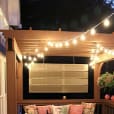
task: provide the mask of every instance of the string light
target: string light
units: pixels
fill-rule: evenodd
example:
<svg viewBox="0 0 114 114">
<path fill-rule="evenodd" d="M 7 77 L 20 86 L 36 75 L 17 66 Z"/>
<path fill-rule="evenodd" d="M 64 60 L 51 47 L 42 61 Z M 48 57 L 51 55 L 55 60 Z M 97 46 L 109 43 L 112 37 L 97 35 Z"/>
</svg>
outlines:
<svg viewBox="0 0 114 114">
<path fill-rule="evenodd" d="M 56 48 L 59 48 L 59 44 L 57 42 L 55 45 Z"/>
<path fill-rule="evenodd" d="M 73 39 L 72 42 L 75 46 L 77 44 L 77 40 L 75 39 Z"/>
<path fill-rule="evenodd" d="M 36 47 L 35 52 L 37 53 L 39 51 Z"/>
<path fill-rule="evenodd" d="M 84 41 L 86 38 L 84 34 L 82 34 L 80 38 L 80 40 Z"/>
<path fill-rule="evenodd" d="M 26 63 L 23 65 L 28 66 L 28 64 Z"/>
<path fill-rule="evenodd" d="M 48 51 L 48 47 L 46 47 L 45 46 L 44 51 Z"/>
<path fill-rule="evenodd" d="M 91 36 L 92 35 L 95 35 L 96 31 L 95 28 L 92 28 L 90 31 Z"/>
<path fill-rule="evenodd" d="M 23 57 L 25 60 L 27 58 L 25 54 Z"/>
<path fill-rule="evenodd" d="M 48 46 L 50 46 L 52 42 L 50 41 L 47 42 Z"/>
<path fill-rule="evenodd" d="M 70 45 L 69 42 L 71 40 L 72 42 L 72 44 L 78 44 L 76 43 L 77 41 L 74 40 L 76 39 L 77 40 L 79 37 L 81 41 L 85 40 L 86 39 L 85 35 L 90 32 L 91 35 L 95 35 L 96 31 L 96 29 L 99 25 L 103 23 L 104 25 L 104 26 L 108 27 L 110 24 L 109 18 L 113 16 L 111 15 L 114 15 L 114 13 L 113 13 L 111 14 L 104 19 L 104 20 L 100 22 L 96 25 L 91 28 L 91 29 L 86 31 L 86 32 L 83 33 L 83 36 L 82 34 L 75 37 L 76 38 L 74 39 L 75 38 L 71 39 L 65 41 L 60 42 L 63 43 L 64 43 L 65 46 L 69 46 Z M 54 47 L 58 48 L 59 47 L 57 43 L 59 42 L 53 42 L 53 43 L 50 41 L 49 40 L 47 44 L 49 44 L 47 45 L 51 47 L 52 44 L 52 48 L 55 43 L 56 46 Z M 68 43 L 66 43 L 67 41 Z M 73 43 L 73 42 L 74 42 L 75 43 Z"/>
<path fill-rule="evenodd" d="M 28 60 L 31 61 L 32 59 L 31 55 L 30 57 L 29 55 Z"/>
<path fill-rule="evenodd" d="M 110 23 L 109 19 L 106 18 L 104 21 L 104 26 L 107 27 L 111 24 Z"/>
<path fill-rule="evenodd" d="M 67 41 L 65 41 L 65 46 L 68 47 L 69 47 L 69 42 Z"/>
<path fill-rule="evenodd" d="M 77 36 L 74 38 L 67 40 L 59 42 L 60 41 L 55 42 L 49 41 L 47 43 L 47 47 L 44 48 L 44 51 L 48 51 L 49 47 L 52 47 L 59 48 L 63 47 L 63 43 L 65 47 L 69 47 L 71 42 L 72 42 L 73 45 L 76 45 L 78 41 L 77 42 L 78 38 L 82 41 L 83 41 L 87 38 L 86 37 L 85 35 L 89 33 L 92 35 L 95 35 L 96 31 L 96 28 L 101 24 L 102 24 L 106 27 L 108 27 L 110 24 L 109 18 L 113 16 L 114 14 L 113 12 L 112 14 L 111 14 L 104 19 L 104 20 L 100 22 L 96 25 L 94 26 L 89 30 L 88 30 L 82 34 Z M 91 59 L 93 61 L 94 61 L 92 64 L 95 64 L 95 60 L 96 62 L 98 59 L 97 60 L 95 56 L 97 56 L 102 50 L 102 52 L 114 55 L 114 52 L 111 50 L 107 49 L 102 46 L 98 44 L 97 44 L 96 48 L 93 52 L 92 51 L 93 55 Z M 37 54 L 38 50 L 39 49 L 35 49 L 35 53 L 36 51 L 37 55 L 37 57 L 44 58 L 44 54 L 42 53 L 38 53 Z M 31 61 L 32 59 L 32 57 L 28 57 L 28 60 Z M 26 59 L 26 57 L 22 57 L 25 59 Z"/>
<path fill-rule="evenodd" d="M 111 50 L 104 47 L 99 44 L 96 44 L 96 48 L 95 51 L 91 51 L 93 52 L 90 59 L 90 65 L 93 69 L 94 67 L 92 66 L 95 66 L 96 62 L 99 60 L 98 55 L 98 54 L 103 52 L 110 55 L 114 56 L 114 51 Z M 92 50 L 94 50 L 93 48 Z"/>
<path fill-rule="evenodd" d="M 35 57 L 34 56 L 33 61 L 37 61 L 37 58 Z"/>
</svg>

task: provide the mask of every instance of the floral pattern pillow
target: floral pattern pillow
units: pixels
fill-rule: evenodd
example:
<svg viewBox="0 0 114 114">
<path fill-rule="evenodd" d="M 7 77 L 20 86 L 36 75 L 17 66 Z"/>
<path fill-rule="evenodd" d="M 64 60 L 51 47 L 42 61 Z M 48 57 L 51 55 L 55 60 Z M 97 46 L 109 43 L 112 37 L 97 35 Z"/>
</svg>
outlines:
<svg viewBox="0 0 114 114">
<path fill-rule="evenodd" d="M 24 110 L 26 114 L 38 114 L 36 105 L 26 105 L 28 106 L 24 106 Z"/>
<path fill-rule="evenodd" d="M 65 105 L 57 106 L 53 105 L 52 108 L 53 114 L 69 114 L 69 105 Z"/>
<path fill-rule="evenodd" d="M 84 106 L 83 114 L 94 114 L 96 103 L 88 103 L 82 102 L 83 108 Z"/>
</svg>

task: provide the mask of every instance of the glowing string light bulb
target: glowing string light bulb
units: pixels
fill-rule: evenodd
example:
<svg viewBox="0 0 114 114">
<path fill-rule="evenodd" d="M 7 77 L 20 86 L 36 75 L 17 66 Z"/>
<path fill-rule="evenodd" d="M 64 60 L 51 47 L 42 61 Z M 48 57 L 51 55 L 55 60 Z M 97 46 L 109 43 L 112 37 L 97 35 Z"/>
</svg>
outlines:
<svg viewBox="0 0 114 114">
<path fill-rule="evenodd" d="M 63 46 L 63 45 L 60 41 L 58 44 L 61 49 Z"/>
<path fill-rule="evenodd" d="M 31 55 L 30 57 L 29 55 L 28 60 L 31 61 L 32 59 Z"/>
<path fill-rule="evenodd" d="M 23 64 L 27 67 L 29 65 L 26 63 Z"/>
<path fill-rule="evenodd" d="M 34 56 L 33 61 L 37 61 L 37 58 L 35 57 Z"/>
<path fill-rule="evenodd" d="M 36 47 L 35 52 L 37 53 L 39 51 Z"/>
<path fill-rule="evenodd" d="M 28 57 L 25 55 L 22 57 L 25 59 Z"/>
<path fill-rule="evenodd" d="M 84 34 L 83 33 L 80 37 L 80 40 L 84 41 L 86 38 Z"/>
<path fill-rule="evenodd" d="M 55 48 L 59 48 L 59 44 L 57 43 L 55 43 Z"/>
<path fill-rule="evenodd" d="M 76 45 L 77 44 L 77 40 L 75 39 L 73 39 L 72 42 L 72 44 Z"/>
<path fill-rule="evenodd" d="M 69 47 L 69 42 L 67 40 L 65 43 L 66 48 L 67 47 Z"/>
<path fill-rule="evenodd" d="M 47 52 L 48 51 L 48 47 L 45 47 L 44 50 L 45 51 Z"/>
<path fill-rule="evenodd" d="M 90 31 L 91 35 L 95 35 L 96 31 L 95 28 L 92 28 Z"/>
<path fill-rule="evenodd" d="M 105 19 L 103 24 L 104 24 L 105 27 L 107 27 L 111 24 L 110 23 L 109 19 Z"/>
<path fill-rule="evenodd" d="M 48 46 L 53 47 L 54 46 L 53 42 L 49 41 L 48 40 L 48 44 L 47 42 Z"/>
</svg>

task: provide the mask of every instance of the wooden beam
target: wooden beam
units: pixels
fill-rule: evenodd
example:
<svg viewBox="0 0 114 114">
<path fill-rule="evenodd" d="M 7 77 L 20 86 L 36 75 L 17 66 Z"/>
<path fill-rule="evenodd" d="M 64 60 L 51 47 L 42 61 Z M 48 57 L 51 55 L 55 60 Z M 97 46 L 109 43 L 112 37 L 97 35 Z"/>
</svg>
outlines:
<svg viewBox="0 0 114 114">
<path fill-rule="evenodd" d="M 99 58 L 96 63 L 99 63 L 111 60 L 112 59 L 114 59 L 114 55 L 110 54 L 102 53 L 104 54 L 99 55 L 98 58 Z"/>
<path fill-rule="evenodd" d="M 14 52 L 15 50 L 17 57 L 18 55 L 19 60 L 22 61 L 22 55 L 20 50 L 18 46 L 15 38 L 13 38 L 13 41 L 14 45 L 13 43 L 14 47 Z"/>
</svg>

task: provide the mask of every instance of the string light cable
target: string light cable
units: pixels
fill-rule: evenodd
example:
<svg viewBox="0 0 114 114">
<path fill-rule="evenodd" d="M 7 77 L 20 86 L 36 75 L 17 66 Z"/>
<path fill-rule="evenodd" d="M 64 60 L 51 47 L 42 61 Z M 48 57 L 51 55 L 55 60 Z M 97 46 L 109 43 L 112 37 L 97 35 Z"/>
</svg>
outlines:
<svg viewBox="0 0 114 114">
<path fill-rule="evenodd" d="M 80 41 L 84 41 L 86 38 L 86 36 L 89 32 L 91 35 L 95 35 L 96 31 L 95 29 L 99 26 L 99 25 L 104 24 L 104 26 L 108 27 L 110 24 L 109 18 L 111 18 L 114 14 L 114 13 L 111 13 L 110 15 L 105 18 L 105 19 L 101 21 L 90 29 L 88 29 L 88 30 L 84 32 L 79 35 L 75 36 L 72 38 L 67 40 L 61 41 L 55 41 L 57 42 L 53 41 L 49 41 L 47 42 L 47 46 L 44 47 L 44 52 L 40 53 L 40 51 L 38 54 L 38 51 L 40 50 L 36 49 L 35 48 L 37 57 L 42 58 L 44 58 L 45 54 L 44 53 L 50 50 L 48 49 L 52 47 L 58 48 L 62 48 L 63 46 L 68 47 L 69 47 L 71 42 L 72 42 L 72 44 L 76 45 L 78 41 L 79 38 Z M 25 59 L 29 58 L 29 56 L 25 58 L 25 54 L 23 57 L 23 59 Z M 31 63 L 33 63 L 33 57 L 31 60 Z M 94 54 L 95 56 L 99 54 L 96 54 L 98 53 Z M 112 52 L 111 49 L 110 52 Z M 26 65 L 27 67 L 27 64 Z"/>
</svg>

